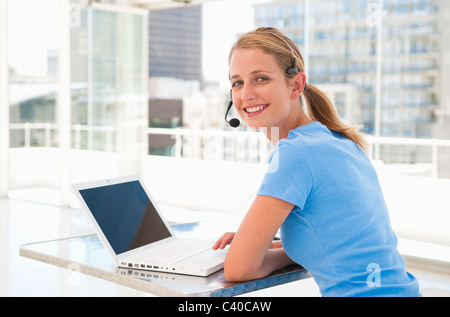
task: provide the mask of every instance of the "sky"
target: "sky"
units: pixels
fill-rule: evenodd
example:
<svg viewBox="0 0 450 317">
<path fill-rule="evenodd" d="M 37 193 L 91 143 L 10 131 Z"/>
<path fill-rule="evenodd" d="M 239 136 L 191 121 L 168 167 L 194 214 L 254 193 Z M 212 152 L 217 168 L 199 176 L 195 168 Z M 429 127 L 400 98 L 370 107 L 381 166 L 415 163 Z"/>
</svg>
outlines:
<svg viewBox="0 0 450 317">
<path fill-rule="evenodd" d="M 253 29 L 253 23 L 254 19 L 253 15 L 252 4 L 259 1 L 245 0 L 222 0 L 204 4 L 203 37 L 203 68 L 205 79 L 218 81 L 223 87 L 229 87 L 228 72 L 228 58 L 229 52 L 236 39 L 237 34 L 246 32 Z"/>
<path fill-rule="evenodd" d="M 47 49 L 54 49 L 58 48 L 58 9 L 57 0 L 16 0 L 8 2 L 8 56 L 9 62 L 17 71 L 20 75 L 45 76 L 47 69 L 46 59 L 47 53 Z"/>
<path fill-rule="evenodd" d="M 58 49 L 58 0 L 15 0 L 8 3 L 8 26 L 9 36 L 8 53 L 9 63 L 22 75 L 45 76 L 47 68 L 47 49 Z M 253 28 L 253 17 L 252 4 L 262 0 L 220 0 L 204 4 L 203 9 L 204 14 L 203 27 L 203 67 L 205 80 L 218 81 L 223 87 L 228 87 L 228 53 L 236 38 L 236 34 L 248 31 Z"/>
</svg>

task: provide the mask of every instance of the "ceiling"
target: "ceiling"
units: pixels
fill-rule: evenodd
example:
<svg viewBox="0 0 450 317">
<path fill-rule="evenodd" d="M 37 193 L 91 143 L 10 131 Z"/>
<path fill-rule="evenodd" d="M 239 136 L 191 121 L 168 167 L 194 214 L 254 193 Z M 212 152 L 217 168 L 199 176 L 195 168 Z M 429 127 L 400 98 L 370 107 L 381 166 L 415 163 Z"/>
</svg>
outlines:
<svg viewBox="0 0 450 317">
<path fill-rule="evenodd" d="M 151 10 L 155 10 L 180 7 L 191 5 L 199 5 L 203 3 L 208 2 L 215 1 L 213 0 L 131 0 L 132 3 L 137 6 L 143 8 Z"/>
</svg>

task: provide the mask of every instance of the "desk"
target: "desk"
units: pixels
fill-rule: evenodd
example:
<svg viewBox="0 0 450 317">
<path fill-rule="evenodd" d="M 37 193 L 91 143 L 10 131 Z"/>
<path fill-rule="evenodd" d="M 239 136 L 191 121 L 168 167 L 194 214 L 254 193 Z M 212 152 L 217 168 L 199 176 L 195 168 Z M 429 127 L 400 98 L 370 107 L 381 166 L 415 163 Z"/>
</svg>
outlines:
<svg viewBox="0 0 450 317">
<path fill-rule="evenodd" d="M 292 266 L 276 272 L 265 278 L 247 282 L 231 283 L 224 280 L 223 269 L 207 277 L 200 277 L 177 274 L 156 272 L 116 267 L 96 235 L 87 235 L 78 237 L 33 243 L 23 245 L 20 249 L 21 256 L 89 275 L 159 296 L 178 296 L 211 297 L 234 296 L 311 277 L 309 272 L 299 266 Z M 192 237 L 197 232 L 205 231 L 206 225 L 194 223 L 172 226 L 179 237 Z"/>
</svg>

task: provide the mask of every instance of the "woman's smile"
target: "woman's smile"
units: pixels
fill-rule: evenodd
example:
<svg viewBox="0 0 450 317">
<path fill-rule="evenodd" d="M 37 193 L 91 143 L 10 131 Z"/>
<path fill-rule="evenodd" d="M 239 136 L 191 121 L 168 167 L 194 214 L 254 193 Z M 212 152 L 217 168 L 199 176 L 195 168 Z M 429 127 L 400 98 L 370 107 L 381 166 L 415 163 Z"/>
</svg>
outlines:
<svg viewBox="0 0 450 317">
<path fill-rule="evenodd" d="M 244 111 L 248 117 L 253 117 L 258 115 L 262 113 L 269 105 L 267 104 L 259 104 L 261 105 L 256 105 L 244 107 Z"/>
</svg>

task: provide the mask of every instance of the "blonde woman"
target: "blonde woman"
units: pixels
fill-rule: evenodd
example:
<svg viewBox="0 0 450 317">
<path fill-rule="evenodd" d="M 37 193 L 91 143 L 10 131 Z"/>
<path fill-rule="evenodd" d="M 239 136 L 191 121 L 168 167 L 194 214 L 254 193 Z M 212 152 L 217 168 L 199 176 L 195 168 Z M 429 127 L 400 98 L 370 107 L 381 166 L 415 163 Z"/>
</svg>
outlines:
<svg viewBox="0 0 450 317">
<path fill-rule="evenodd" d="M 397 239 L 391 227 L 389 216 L 375 170 L 364 152 L 365 143 L 363 134 L 359 132 L 358 127 L 346 125 L 340 120 L 329 98 L 315 86 L 306 83 L 303 59 L 299 50 L 291 40 L 274 28 L 259 28 L 240 37 L 231 50 L 229 60 L 230 80 L 232 88 L 232 102 L 240 117 L 249 127 L 265 131 L 267 137 L 276 147 L 271 157 L 268 170 L 259 189 L 258 194 L 236 233 L 226 233 L 214 244 L 213 249 L 222 249 L 230 244 L 225 263 L 225 279 L 232 281 L 251 280 L 261 278 L 290 264 L 297 263 L 308 269 L 318 285 L 323 296 L 420 296 L 418 281 L 406 271 L 404 261 L 397 249 Z M 281 243 L 272 240 L 281 227 Z"/>
</svg>

